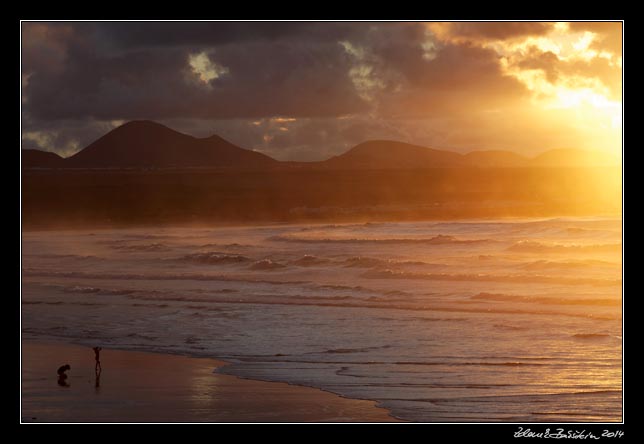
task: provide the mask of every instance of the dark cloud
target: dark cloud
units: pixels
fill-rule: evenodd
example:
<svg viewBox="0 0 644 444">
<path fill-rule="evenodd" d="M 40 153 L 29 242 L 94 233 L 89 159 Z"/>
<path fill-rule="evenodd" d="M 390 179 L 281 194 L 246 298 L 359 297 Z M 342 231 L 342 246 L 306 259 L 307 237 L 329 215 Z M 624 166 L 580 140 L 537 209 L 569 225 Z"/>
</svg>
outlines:
<svg viewBox="0 0 644 444">
<path fill-rule="evenodd" d="M 323 116 L 364 111 L 365 105 L 356 92 L 348 75 L 348 62 L 342 49 L 336 41 L 313 45 L 307 45 L 301 42 L 267 42 L 263 40 L 226 45 L 209 49 L 206 53 L 212 62 L 226 69 L 226 74 L 208 84 L 199 81 L 189 65 L 189 56 L 199 51 L 181 47 L 142 49 L 114 54 L 101 54 L 70 37 L 65 52 L 64 67 L 55 70 L 38 68 L 29 63 L 25 66 L 31 76 L 24 92 L 28 100 L 28 108 L 35 118 L 51 120 L 77 118 L 116 119 L 132 119 L 139 118 L 162 119 L 183 117 L 206 118 L 249 118 L 280 114 L 298 116 Z"/>
<path fill-rule="evenodd" d="M 450 38 L 459 38 L 501 40 L 510 38 L 541 35 L 548 33 L 552 28 L 555 23 L 533 22 L 452 22 L 454 23 L 443 24 Z"/>
<path fill-rule="evenodd" d="M 53 25 L 38 23 L 23 23 L 21 33 L 21 52 L 23 73 L 28 72 L 35 72 L 50 73 L 64 70 L 67 59 L 68 45 L 74 34 L 74 28 L 69 25 Z"/>
<path fill-rule="evenodd" d="M 438 90 L 453 90 L 466 91 L 471 93 L 477 90 L 483 90 L 487 93 L 498 94 L 506 93 L 511 94 L 522 91 L 514 80 L 504 76 L 499 63 L 499 57 L 493 50 L 463 45 L 454 45 L 450 44 L 442 47 L 435 58 L 416 64 L 415 71 L 408 73 L 408 77 L 412 79 L 412 83 L 426 88 Z M 512 91 L 507 91 L 508 87 Z"/>
<path fill-rule="evenodd" d="M 513 103 L 528 91 L 517 80 L 502 73 L 496 53 L 490 50 L 464 45 L 447 44 L 441 47 L 435 58 L 414 63 L 404 63 L 403 73 L 409 82 L 408 87 L 385 96 L 380 105 L 380 110 L 383 115 L 402 117 L 432 117 L 473 112 L 488 108 L 496 108 Z"/>
<path fill-rule="evenodd" d="M 314 41 L 345 38 L 368 27 L 368 23 L 355 23 L 281 22 L 119 22 L 115 23 L 85 23 L 79 24 L 84 33 L 91 33 L 99 40 L 109 43 L 108 47 L 113 50 L 125 50 L 160 47 L 189 46 L 195 48 L 203 48 L 234 43 L 243 43 L 253 41 L 278 41 L 295 37 L 300 41 Z"/>
<path fill-rule="evenodd" d="M 558 66 L 561 62 L 557 55 L 550 51 L 543 52 L 534 46 L 530 46 L 526 52 L 523 59 L 518 64 L 518 66 L 524 69 L 536 69 L 541 70 L 546 74 L 547 80 L 551 83 L 555 83 L 559 77 Z"/>
</svg>

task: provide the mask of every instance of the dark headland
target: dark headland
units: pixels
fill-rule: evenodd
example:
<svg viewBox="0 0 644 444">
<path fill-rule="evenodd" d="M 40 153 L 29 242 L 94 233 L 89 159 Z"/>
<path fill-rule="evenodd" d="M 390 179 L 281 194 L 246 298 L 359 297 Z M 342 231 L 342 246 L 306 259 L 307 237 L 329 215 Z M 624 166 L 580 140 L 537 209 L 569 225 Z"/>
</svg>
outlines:
<svg viewBox="0 0 644 444">
<path fill-rule="evenodd" d="M 151 121 L 133 121 L 118 127 L 68 158 L 37 150 L 22 150 L 23 227 L 29 229 L 87 226 L 114 226 L 156 224 L 194 224 L 347 220 L 397 220 L 602 214 L 618 214 L 621 210 L 621 166 L 616 158 L 607 154 L 572 149 L 550 150 L 532 159 L 507 151 L 475 151 L 465 154 L 392 141 L 366 141 L 337 156 L 321 162 L 281 162 L 260 153 L 239 147 L 215 135 L 205 138 L 194 138 Z"/>
</svg>

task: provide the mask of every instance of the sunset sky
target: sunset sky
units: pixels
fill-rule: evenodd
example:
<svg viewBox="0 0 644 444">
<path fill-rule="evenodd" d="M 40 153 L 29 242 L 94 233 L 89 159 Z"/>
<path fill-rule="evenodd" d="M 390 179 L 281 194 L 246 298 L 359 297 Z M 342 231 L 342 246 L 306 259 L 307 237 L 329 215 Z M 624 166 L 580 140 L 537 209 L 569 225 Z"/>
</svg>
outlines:
<svg viewBox="0 0 644 444">
<path fill-rule="evenodd" d="M 368 139 L 390 139 L 462 152 L 485 149 L 513 150 L 530 156 L 552 148 L 586 148 L 621 154 L 622 110 L 622 24 L 613 22 L 590 23 L 480 22 L 436 23 L 356 22 L 22 22 L 22 102 L 23 148 L 38 148 L 69 156 L 126 120 L 151 119 L 193 136 L 204 137 L 215 133 L 240 146 L 257 150 L 281 160 L 324 160 Z"/>
</svg>

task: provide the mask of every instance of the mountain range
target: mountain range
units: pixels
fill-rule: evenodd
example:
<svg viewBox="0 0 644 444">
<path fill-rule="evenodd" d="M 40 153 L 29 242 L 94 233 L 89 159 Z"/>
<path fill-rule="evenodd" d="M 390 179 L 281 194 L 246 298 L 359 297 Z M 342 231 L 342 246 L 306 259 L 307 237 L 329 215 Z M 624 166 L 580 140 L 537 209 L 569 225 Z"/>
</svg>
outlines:
<svg viewBox="0 0 644 444">
<path fill-rule="evenodd" d="M 262 169 L 302 167 L 337 170 L 374 169 L 407 169 L 473 167 L 479 168 L 496 167 L 578 167 L 619 165 L 618 158 L 607 153 L 570 149 L 549 150 L 533 158 L 528 158 L 509 151 L 475 151 L 465 154 L 388 140 L 375 140 L 362 143 L 342 154 L 320 162 L 281 162 L 261 153 L 239 147 L 216 135 L 205 138 L 197 138 L 178 132 L 158 123 L 150 121 L 131 121 L 111 131 L 70 157 L 63 158 L 54 153 L 36 150 L 22 150 L 22 168 L 75 168 L 79 169 L 96 168 L 221 168 Z"/>
<path fill-rule="evenodd" d="M 64 160 L 66 166 L 73 168 L 115 168 L 168 167 L 236 167 L 243 166 L 253 168 L 274 165 L 277 161 L 263 154 L 238 147 L 216 135 L 206 138 L 197 138 L 180 133 L 160 124 L 149 121 L 132 121 L 114 129 L 79 152 Z"/>
</svg>

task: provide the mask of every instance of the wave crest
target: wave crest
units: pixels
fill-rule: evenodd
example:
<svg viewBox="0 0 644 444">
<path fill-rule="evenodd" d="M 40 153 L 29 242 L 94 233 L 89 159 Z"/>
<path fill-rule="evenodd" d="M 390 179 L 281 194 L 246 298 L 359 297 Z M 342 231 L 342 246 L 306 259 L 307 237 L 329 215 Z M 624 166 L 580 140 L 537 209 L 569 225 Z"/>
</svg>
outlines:
<svg viewBox="0 0 644 444">
<path fill-rule="evenodd" d="M 617 253 L 621 251 L 622 244 L 602 244 L 580 245 L 548 244 L 529 240 L 524 240 L 516 243 L 509 247 L 508 246 L 508 251 L 530 253 L 593 253 Z"/>
<path fill-rule="evenodd" d="M 613 286 L 621 285 L 621 279 L 607 279 L 593 278 L 571 277 L 563 277 L 540 275 L 504 275 L 482 274 L 460 274 L 438 273 L 428 273 L 408 272 L 397 270 L 386 269 L 382 270 L 374 270 L 366 272 L 362 276 L 367 278 L 382 279 L 404 279 L 427 280 L 452 281 L 502 282 L 519 283 L 542 283 L 572 285 Z"/>
<path fill-rule="evenodd" d="M 581 305 L 604 306 L 621 306 L 621 299 L 597 298 L 569 298 L 546 296 L 526 296 L 490 293 L 480 293 L 471 297 L 472 300 L 484 300 L 504 302 L 514 302 L 535 303 L 549 305 Z"/>
<path fill-rule="evenodd" d="M 229 255 L 224 253 L 212 252 L 206 252 L 202 253 L 196 253 L 183 256 L 178 260 L 192 263 L 214 265 L 221 265 L 245 263 L 250 261 L 251 259 L 242 255 Z"/>
<path fill-rule="evenodd" d="M 250 268 L 253 270 L 273 270 L 287 267 L 285 265 L 277 262 L 275 262 L 270 259 L 263 259 L 252 264 Z"/>
<path fill-rule="evenodd" d="M 556 261 L 540 260 L 523 264 L 521 267 L 528 270 L 538 270 L 561 269 L 576 269 L 597 266 L 601 267 L 616 266 L 616 264 L 611 262 L 598 260 L 592 260 L 561 261 Z"/>
<path fill-rule="evenodd" d="M 305 267 L 321 265 L 328 264 L 330 261 L 326 259 L 311 255 L 307 254 L 295 260 L 290 262 L 293 266 L 294 265 L 301 267 Z"/>
<path fill-rule="evenodd" d="M 123 251 L 130 251 L 153 252 L 167 251 L 170 249 L 167 245 L 159 243 L 153 243 L 151 244 L 132 245 L 116 244 L 111 246 L 111 248 L 116 250 Z"/>
<path fill-rule="evenodd" d="M 462 240 L 450 235 L 443 235 L 442 234 L 429 238 L 315 238 L 299 237 L 291 235 L 278 235 L 269 237 L 268 240 L 282 242 L 305 243 L 347 244 L 424 244 L 433 245 L 456 244 L 466 244 L 491 242 L 491 239 L 478 239 Z"/>
</svg>

